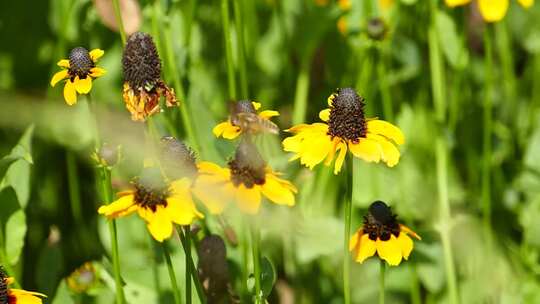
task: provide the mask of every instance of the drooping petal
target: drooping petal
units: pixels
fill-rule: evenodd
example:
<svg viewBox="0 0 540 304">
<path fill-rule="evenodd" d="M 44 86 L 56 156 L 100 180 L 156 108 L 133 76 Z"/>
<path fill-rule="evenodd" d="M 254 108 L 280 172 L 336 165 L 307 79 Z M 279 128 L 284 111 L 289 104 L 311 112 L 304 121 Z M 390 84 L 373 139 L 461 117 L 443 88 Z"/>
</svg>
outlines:
<svg viewBox="0 0 540 304">
<path fill-rule="evenodd" d="M 453 7 L 465 5 L 471 2 L 471 0 L 445 0 L 445 4 L 450 7 Z"/>
<path fill-rule="evenodd" d="M 54 74 L 50 82 L 50 85 L 53 87 L 60 81 L 68 77 L 68 70 L 63 70 Z"/>
<path fill-rule="evenodd" d="M 208 176 L 200 176 L 191 191 L 203 204 L 212 214 L 218 214 L 222 213 L 225 208 L 227 204 L 232 199 L 228 198 L 224 188 L 223 185 L 216 184 L 214 181 L 207 181 Z"/>
<path fill-rule="evenodd" d="M 8 288 L 8 298 L 12 298 L 15 299 L 14 303 L 19 304 L 42 304 L 42 300 L 41 297 L 46 297 L 46 295 L 40 293 L 27 291 L 25 290 L 18 289 L 14 289 L 10 288 L 9 290 Z M 11 301 L 8 302 L 11 304 Z"/>
<path fill-rule="evenodd" d="M 137 210 L 137 206 L 134 200 L 134 194 L 130 194 L 121 197 L 117 200 L 107 205 L 103 205 L 98 209 L 98 213 L 105 216 L 109 218 L 116 218 L 129 215 L 134 211 Z"/>
<path fill-rule="evenodd" d="M 371 240 L 368 235 L 369 234 L 362 234 L 360 238 L 360 243 L 357 251 L 356 262 L 361 263 L 367 259 L 368 258 L 374 255 L 377 249 L 376 241 Z"/>
<path fill-rule="evenodd" d="M 397 238 L 397 240 L 399 243 L 401 250 L 402 255 L 405 260 L 407 260 L 413 248 L 413 242 L 411 238 L 405 233 L 401 232 Z"/>
<path fill-rule="evenodd" d="M 363 229 L 360 229 L 354 233 L 351 237 L 349 241 L 349 251 L 352 251 L 356 249 L 356 248 L 359 244 L 360 238 L 363 233 Z"/>
<path fill-rule="evenodd" d="M 148 230 L 156 241 L 161 242 L 168 238 L 172 235 L 173 229 L 173 225 L 170 217 L 164 206 L 159 205 L 155 207 L 155 211 L 153 211 L 149 208 L 139 208 L 138 211 L 140 217 L 146 221 Z"/>
<path fill-rule="evenodd" d="M 260 115 L 258 116 L 264 119 L 268 119 L 272 117 L 278 116 L 280 115 L 278 111 L 272 110 L 263 110 L 265 111 L 261 111 L 258 115 Z"/>
<path fill-rule="evenodd" d="M 68 59 L 63 59 L 57 62 L 57 64 L 58 66 L 63 68 L 68 69 L 70 68 L 70 64 Z"/>
<path fill-rule="evenodd" d="M 421 240 L 421 237 L 416 233 L 408 227 L 402 224 L 400 224 L 400 231 L 403 232 L 404 232 L 414 237 L 419 240 Z"/>
<path fill-rule="evenodd" d="M 502 20 L 506 14 L 509 6 L 509 0 L 478 0 L 478 6 L 481 14 L 483 18 L 486 22 L 496 22 Z"/>
<path fill-rule="evenodd" d="M 335 153 L 338 149 L 338 144 L 340 144 L 341 140 L 340 138 L 334 137 L 332 141 L 332 143 L 333 145 L 328 154 L 326 157 L 324 164 L 327 166 L 329 166 L 333 160 L 335 155 Z"/>
<path fill-rule="evenodd" d="M 250 214 L 254 214 L 258 213 L 261 201 L 261 191 L 259 186 L 254 186 L 251 188 L 247 188 L 241 183 L 236 189 L 236 195 L 235 199 L 238 206 L 242 212 Z"/>
<path fill-rule="evenodd" d="M 332 106 L 333 101 L 335 98 L 335 94 L 331 94 L 327 99 L 327 102 L 328 106 Z"/>
<path fill-rule="evenodd" d="M 89 54 L 91 58 L 94 63 L 100 58 L 104 55 L 104 51 L 100 49 L 93 49 L 93 50 L 89 52 Z"/>
<path fill-rule="evenodd" d="M 88 76 L 84 77 L 86 78 L 81 79 L 77 76 L 76 75 L 74 83 L 76 91 L 80 94 L 85 94 L 89 93 L 92 87 L 92 78 Z"/>
<path fill-rule="evenodd" d="M 364 160 L 368 162 L 379 162 L 381 157 L 381 149 L 377 142 L 367 138 L 361 138 L 358 144 L 354 144 L 349 141 L 349 148 L 353 154 L 355 156 Z"/>
<path fill-rule="evenodd" d="M 340 171 L 344 162 L 347 152 L 347 146 L 344 142 L 340 142 L 337 147 L 338 150 L 339 148 L 339 153 L 337 158 L 336 159 L 334 167 L 334 174 L 337 175 Z"/>
<path fill-rule="evenodd" d="M 382 160 L 388 165 L 386 166 L 392 167 L 396 165 L 399 161 L 400 157 L 400 153 L 396 146 L 385 137 L 378 135 L 368 134 L 367 137 L 376 141 L 380 145 L 382 152 Z"/>
<path fill-rule="evenodd" d="M 328 108 L 319 112 L 319 118 L 323 121 L 327 123 L 330 117 L 330 113 L 332 111 Z"/>
<path fill-rule="evenodd" d="M 377 252 L 380 258 L 386 260 L 389 265 L 394 266 L 399 265 L 402 259 L 402 253 L 400 243 L 394 235 L 392 234 L 389 240 L 385 241 L 378 239 L 376 240 L 376 244 Z"/>
<path fill-rule="evenodd" d="M 534 0 L 518 0 L 519 4 L 523 6 L 523 7 L 527 9 L 531 7 L 534 3 Z"/>
<path fill-rule="evenodd" d="M 64 98 L 65 100 L 68 105 L 74 105 L 77 101 L 77 94 L 74 83 L 70 80 L 69 80 L 65 82 L 64 91 L 63 90 Z"/>
<path fill-rule="evenodd" d="M 189 225 L 198 218 L 204 218 L 203 214 L 197 210 L 191 196 L 191 194 L 188 190 L 184 195 L 180 195 L 169 197 L 167 200 L 167 205 L 165 208 L 173 222 L 179 225 Z"/>
<path fill-rule="evenodd" d="M 405 141 L 403 133 L 398 127 L 388 122 L 381 120 L 368 120 L 367 123 L 368 131 L 366 132 L 373 134 L 378 134 L 383 136 L 393 141 L 397 144 L 400 145 L 404 144 Z"/>
<path fill-rule="evenodd" d="M 241 134 L 241 128 L 237 126 L 232 125 L 229 120 L 221 123 L 217 125 L 213 128 L 213 134 L 217 137 L 218 137 L 222 136 L 223 138 L 230 139 L 234 139 L 237 137 Z"/>
<path fill-rule="evenodd" d="M 283 184 L 276 178 L 274 174 L 266 174 L 265 183 L 261 187 L 263 195 L 276 204 L 292 206 L 295 204 L 295 198 L 293 193 L 290 189 L 287 184 Z"/>
<path fill-rule="evenodd" d="M 90 69 L 90 73 L 89 75 L 94 78 L 97 78 L 103 76 L 106 72 L 106 70 L 102 68 L 97 67 L 93 67 L 95 68 Z"/>
<path fill-rule="evenodd" d="M 256 111 L 260 109 L 262 105 L 260 104 L 262 103 L 252 101 L 252 104 L 254 108 Z"/>
</svg>

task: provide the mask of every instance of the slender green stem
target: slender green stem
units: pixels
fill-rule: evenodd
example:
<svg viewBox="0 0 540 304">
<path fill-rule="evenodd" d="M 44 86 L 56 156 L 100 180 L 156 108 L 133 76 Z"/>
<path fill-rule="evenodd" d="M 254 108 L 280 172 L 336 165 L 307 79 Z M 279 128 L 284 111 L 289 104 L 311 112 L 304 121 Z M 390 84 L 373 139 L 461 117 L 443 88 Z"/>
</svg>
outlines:
<svg viewBox="0 0 540 304">
<path fill-rule="evenodd" d="M 296 84 L 295 96 L 293 116 L 293 124 L 295 125 L 304 122 L 306 114 L 307 108 L 307 103 L 310 80 L 309 76 L 310 68 L 311 56 L 307 56 L 302 59 L 302 61 Z"/>
<path fill-rule="evenodd" d="M 493 70 L 493 57 L 492 43 L 489 24 L 487 25 L 484 34 L 485 60 L 485 86 L 483 110 L 483 139 L 482 184 L 482 200 L 483 222 L 486 235 L 488 237 L 491 229 L 491 163 L 492 145 L 491 141 L 492 129 L 492 97 L 491 93 L 493 84 L 492 74 Z"/>
<path fill-rule="evenodd" d="M 352 157 L 347 157 L 347 166 L 346 170 L 347 178 L 345 201 L 344 212 L 345 221 L 344 230 L 343 265 L 343 284 L 344 304 L 350 304 L 350 268 L 349 245 L 350 235 L 352 216 L 352 202 L 353 198 L 352 196 L 353 175 L 354 177 L 353 168 Z"/>
<path fill-rule="evenodd" d="M 120 7 L 119 0 L 113 0 L 113 4 L 115 16 L 117 22 L 118 28 L 121 38 L 123 45 L 125 45 L 127 41 L 127 38 L 122 20 L 121 11 Z"/>
<path fill-rule="evenodd" d="M 379 82 L 379 87 L 382 99 L 383 107 L 384 118 L 390 121 L 393 121 L 393 116 L 394 116 L 392 104 L 391 94 L 387 79 L 387 74 L 385 61 L 385 57 L 382 50 L 380 50 L 380 54 L 377 69 L 378 76 Z"/>
<path fill-rule="evenodd" d="M 379 304 L 384 304 L 385 302 L 385 263 L 382 259 L 379 261 L 380 267 L 379 287 Z"/>
<path fill-rule="evenodd" d="M 516 79 L 514 71 L 514 61 L 512 55 L 511 43 L 508 31 L 508 26 L 505 19 L 500 21 L 494 24 L 495 28 L 495 33 L 497 40 L 497 46 L 501 61 L 503 81 L 503 84 L 506 95 L 506 100 L 505 104 L 513 105 L 515 101 L 515 95 Z M 486 28 L 487 29 L 491 26 L 488 24 Z M 488 55 L 486 52 L 486 60 Z M 487 30 L 486 33 L 490 30 Z M 490 55 L 491 57 L 494 55 Z"/>
<path fill-rule="evenodd" d="M 236 84 L 235 71 L 233 59 L 232 46 L 232 41 L 230 33 L 230 21 L 229 4 L 229 0 L 221 0 L 221 8 L 223 28 L 225 44 L 226 56 L 227 70 L 228 80 L 229 98 L 233 100 L 237 99 Z"/>
<path fill-rule="evenodd" d="M 195 288 L 198 296 L 201 303 L 206 303 L 206 299 L 203 288 L 198 276 L 191 252 L 191 250 L 188 254 L 186 251 L 186 257 L 190 264 L 189 269 L 191 269 L 191 276 L 194 282 Z M 187 241 L 187 237 L 182 229 L 178 228 L 178 234 L 179 232 L 181 242 L 184 249 L 185 251 L 188 246 Z"/>
<path fill-rule="evenodd" d="M 180 304 L 182 303 L 181 298 L 181 294 L 179 289 L 178 286 L 174 269 L 168 249 L 166 243 L 162 243 L 161 245 L 162 245 L 163 252 L 167 266 L 169 276 L 173 293 L 175 304 Z"/>
<path fill-rule="evenodd" d="M 66 151 L 66 161 L 68 180 L 68 185 L 71 207 L 72 214 L 75 221 L 78 226 L 84 227 L 82 211 L 81 205 L 80 190 L 79 182 L 78 177 L 78 172 L 77 165 L 74 153 L 70 151 Z"/>
<path fill-rule="evenodd" d="M 260 234 L 259 227 L 257 223 L 253 222 L 251 229 L 252 251 L 253 265 L 254 269 L 255 289 L 255 304 L 263 304 L 263 297 L 261 289 L 261 281 L 260 258 Z"/>
<path fill-rule="evenodd" d="M 411 303 L 414 304 L 421 304 L 421 297 L 420 284 L 418 275 L 415 263 L 411 263 L 410 266 L 412 279 L 411 280 Z"/>
<path fill-rule="evenodd" d="M 186 266 L 186 276 L 185 280 L 186 288 L 186 302 L 187 304 L 191 304 L 192 302 L 191 289 L 191 276 L 194 271 L 194 269 L 190 266 L 192 266 L 191 243 L 191 236 L 190 227 L 189 225 L 184 227 L 185 244 L 184 248 L 186 256 L 185 262 Z"/>
<path fill-rule="evenodd" d="M 240 83 L 240 92 L 241 94 L 240 99 L 244 99 L 249 98 L 247 76 L 246 65 L 244 29 L 243 6 L 243 0 L 234 0 L 234 6 L 236 31 L 238 39 L 237 38 L 238 46 L 237 44 L 238 56 L 238 63 Z"/>
</svg>

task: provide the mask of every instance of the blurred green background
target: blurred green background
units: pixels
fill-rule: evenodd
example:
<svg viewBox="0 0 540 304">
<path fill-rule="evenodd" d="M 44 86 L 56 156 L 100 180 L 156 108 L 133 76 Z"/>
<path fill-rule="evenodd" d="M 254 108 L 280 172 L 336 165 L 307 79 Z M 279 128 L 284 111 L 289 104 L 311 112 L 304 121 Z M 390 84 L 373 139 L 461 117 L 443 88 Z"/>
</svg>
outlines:
<svg viewBox="0 0 540 304">
<path fill-rule="evenodd" d="M 236 24 L 239 15 L 243 16 L 248 96 L 237 96 L 262 102 L 264 109 L 277 109 L 281 114 L 275 122 L 284 130 L 296 123 L 318 121 L 318 112 L 326 107 L 326 99 L 337 87 L 354 87 L 366 100 L 368 117 L 378 117 L 398 125 L 407 136 L 399 165 L 394 168 L 355 161 L 353 229 L 358 229 L 369 203 L 378 199 L 388 202 L 403 221 L 422 236 L 408 261 L 387 270 L 387 303 L 449 303 L 448 277 L 442 238 L 449 235 L 460 303 L 540 303 L 540 22 L 539 5 L 526 10 L 513 1 L 504 20 L 487 25 L 477 11 L 476 2 L 460 8 L 448 8 L 443 1 L 412 0 L 374 1 L 286 0 L 231 1 L 233 56 L 237 76 L 239 64 Z M 115 190 L 125 189 L 130 178 L 140 170 L 144 153 L 144 127 L 131 120 L 122 102 L 121 39 L 104 20 L 111 16 L 110 1 L 45 0 L 41 1 L 3 1 L 0 17 L 0 139 L 0 225 L 0 258 L 25 289 L 47 293 L 46 303 L 114 303 L 114 288 L 106 220 L 97 216 L 99 201 L 92 158 L 94 120 L 84 96 L 71 108 L 63 102 L 62 89 L 48 86 L 59 59 L 66 58 L 73 47 L 100 48 L 106 51 L 99 63 L 108 73 L 95 81 L 92 93 L 102 139 L 113 147 L 121 145 L 123 158 L 112 173 Z M 322 164 L 312 172 L 289 159 L 281 149 L 280 136 L 267 135 L 258 140 L 269 163 L 300 187 L 294 209 L 267 204 L 262 212 L 262 252 L 274 267 L 276 279 L 268 299 L 269 303 L 342 303 L 342 259 L 343 227 L 342 209 L 346 175 L 335 176 Z M 124 11 L 132 29 L 153 34 L 163 62 L 162 78 L 172 86 L 176 76 L 187 94 L 183 104 L 191 118 L 199 148 L 197 157 L 224 165 L 236 144 L 213 137 L 211 129 L 228 115 L 227 67 L 220 1 L 196 0 L 158 0 L 154 1 L 120 1 L 134 5 Z M 135 216 L 118 220 L 122 272 L 128 303 L 174 303 L 160 248 L 150 239 L 142 221 Z M 377 300 L 378 264 L 374 257 L 361 265 L 352 263 L 352 303 L 373 303 Z M 241 294 L 242 247 L 226 242 L 231 293 Z M 159 134 L 186 138 L 178 109 L 155 115 Z M 95 265 L 83 293 L 69 288 L 64 279 L 88 260 Z M 168 243 L 183 293 L 184 255 L 175 237 Z M 384 37 L 374 37 L 369 26 L 374 18 L 381 18 L 387 31 Z M 221 222 L 209 216 L 206 220 L 210 231 L 227 239 Z M 225 218 L 243 242 L 240 220 L 233 215 Z M 441 212 L 446 192 L 451 209 L 450 217 Z M 486 129 L 486 107 L 493 123 Z M 485 157 L 486 137 L 492 154 Z M 486 200 L 491 207 L 486 216 Z M 100 1 L 105 8 L 95 9 Z"/>
</svg>

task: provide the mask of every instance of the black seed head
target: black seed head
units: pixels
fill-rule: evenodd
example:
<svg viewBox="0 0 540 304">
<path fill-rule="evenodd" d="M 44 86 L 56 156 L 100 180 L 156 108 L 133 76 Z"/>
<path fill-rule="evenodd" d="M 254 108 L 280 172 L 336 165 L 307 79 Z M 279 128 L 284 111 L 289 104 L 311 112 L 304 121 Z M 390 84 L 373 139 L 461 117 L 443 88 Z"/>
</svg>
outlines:
<svg viewBox="0 0 540 304">
<path fill-rule="evenodd" d="M 260 185 L 265 183 L 265 170 L 266 164 L 256 147 L 249 139 L 243 139 L 237 148 L 234 159 L 229 162 L 229 166 L 231 170 L 231 176 L 233 184 L 237 186 L 242 183 L 248 188 L 252 188 L 256 184 Z"/>
<path fill-rule="evenodd" d="M 166 136 L 161 139 L 161 161 L 163 169 L 168 177 L 172 179 L 179 179 L 185 177 L 193 177 L 197 174 L 196 160 L 194 152 L 182 142 L 171 136 Z"/>
<path fill-rule="evenodd" d="M 387 26 L 383 19 L 376 17 L 369 20 L 367 26 L 367 33 L 369 37 L 370 38 L 374 40 L 379 40 L 379 41 L 384 39 L 388 30 Z"/>
<path fill-rule="evenodd" d="M 139 89 L 143 88 L 150 92 L 159 81 L 160 83 L 161 66 L 161 62 L 155 45 L 151 36 L 148 34 L 140 32 L 136 32 L 130 36 L 125 47 L 122 60 L 122 64 L 125 81 L 127 81 L 131 87 Z"/>
<path fill-rule="evenodd" d="M 135 202 L 141 206 L 151 208 L 154 212 L 158 204 L 159 205 L 167 205 L 167 198 L 169 193 L 168 186 L 164 180 L 158 168 L 145 168 L 140 176 L 140 177 L 134 179 L 133 183 L 135 186 Z"/>
<path fill-rule="evenodd" d="M 4 270 L 2 266 L 0 266 L 0 304 L 8 304 L 8 288 L 6 280 L 7 279 L 7 275 Z"/>
<path fill-rule="evenodd" d="M 69 73 L 71 77 L 79 76 L 79 78 L 83 79 L 87 77 L 91 70 L 95 65 L 90 56 L 88 50 L 82 47 L 77 47 L 72 49 L 69 56 L 69 62 L 70 64 Z"/>
<path fill-rule="evenodd" d="M 384 224 L 388 223 L 389 222 L 393 219 L 393 214 L 392 216 L 391 208 L 381 201 L 375 201 L 370 205 L 369 209 L 369 213 L 378 221 Z"/>
<path fill-rule="evenodd" d="M 400 227 L 396 215 L 392 213 L 391 208 L 381 201 L 376 201 L 371 204 L 369 208 L 368 213 L 364 218 L 364 222 L 363 231 L 368 235 L 371 240 L 375 240 L 378 238 L 383 241 L 386 241 L 390 239 L 392 234 L 397 237 L 400 232 Z"/>
<path fill-rule="evenodd" d="M 350 140 L 354 143 L 358 142 L 359 138 L 366 136 L 366 125 L 363 107 L 364 107 L 364 100 L 351 88 L 342 88 L 337 90 L 337 92 L 333 94 L 333 100 L 330 112 L 330 118 L 328 122 L 329 126 L 328 134 L 333 137 L 339 137 L 343 139 Z"/>
</svg>

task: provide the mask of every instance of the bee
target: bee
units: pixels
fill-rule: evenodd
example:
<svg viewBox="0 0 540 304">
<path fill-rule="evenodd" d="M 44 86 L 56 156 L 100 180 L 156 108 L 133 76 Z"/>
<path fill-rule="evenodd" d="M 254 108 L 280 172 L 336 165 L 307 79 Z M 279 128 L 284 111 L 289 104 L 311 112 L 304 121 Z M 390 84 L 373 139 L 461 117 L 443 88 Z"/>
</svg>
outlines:
<svg viewBox="0 0 540 304">
<path fill-rule="evenodd" d="M 260 117 L 257 113 L 251 101 L 247 100 L 241 100 L 237 102 L 233 102 L 230 104 L 231 122 L 232 124 L 239 127 L 244 131 L 252 134 L 261 133 L 265 133 L 278 134 L 279 130 L 278 126 L 269 120 Z"/>
</svg>

